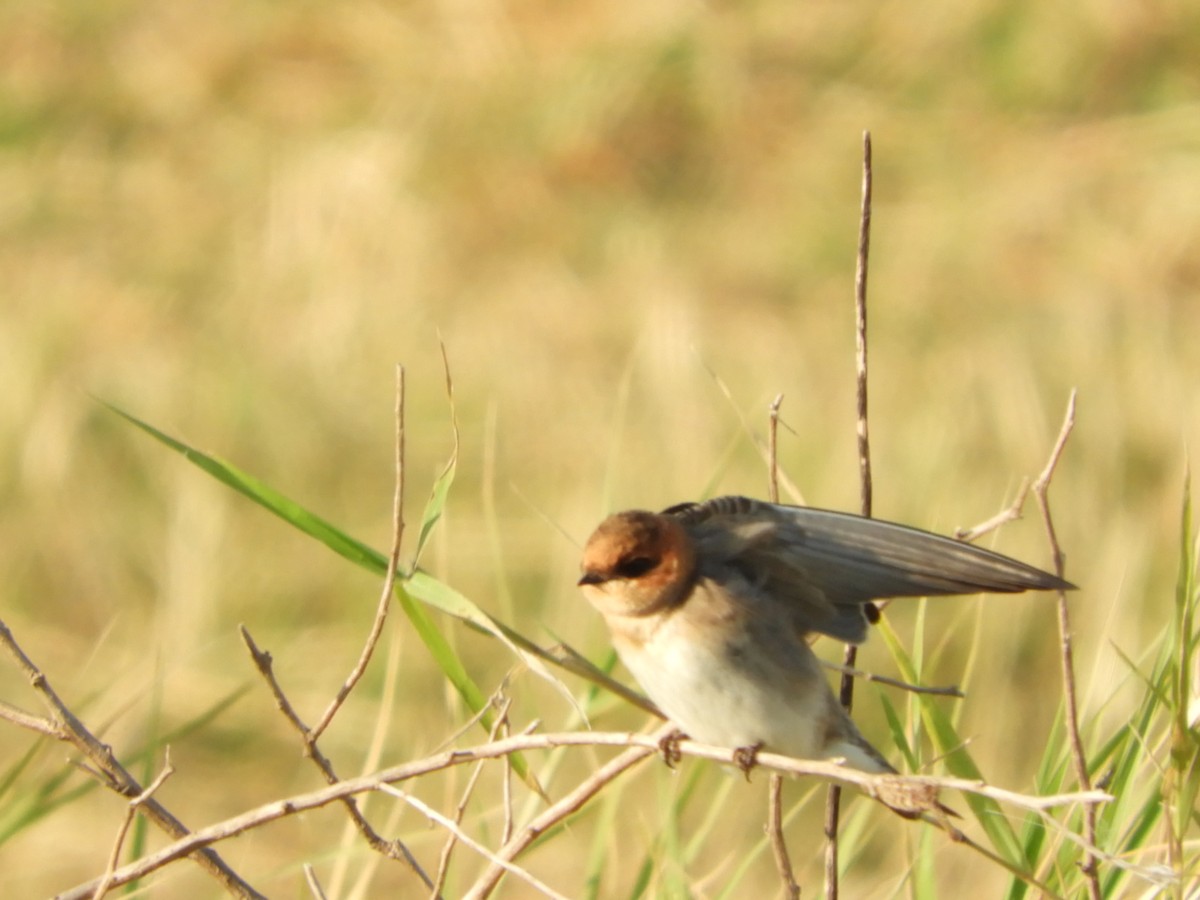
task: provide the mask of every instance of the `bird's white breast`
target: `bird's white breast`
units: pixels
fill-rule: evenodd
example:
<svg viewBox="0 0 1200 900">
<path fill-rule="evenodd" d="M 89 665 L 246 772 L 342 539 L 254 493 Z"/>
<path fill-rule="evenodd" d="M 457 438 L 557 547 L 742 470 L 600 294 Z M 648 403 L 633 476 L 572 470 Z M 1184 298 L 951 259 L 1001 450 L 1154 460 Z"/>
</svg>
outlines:
<svg viewBox="0 0 1200 900">
<path fill-rule="evenodd" d="M 699 640 L 686 617 L 670 616 L 650 633 L 640 647 L 617 645 L 623 661 L 649 696 L 675 724 L 695 740 L 733 748 L 762 744 L 769 749 L 803 758 L 817 758 L 823 756 L 828 687 L 807 646 L 797 638 L 790 650 L 801 657 L 778 662 L 745 632 Z"/>
</svg>

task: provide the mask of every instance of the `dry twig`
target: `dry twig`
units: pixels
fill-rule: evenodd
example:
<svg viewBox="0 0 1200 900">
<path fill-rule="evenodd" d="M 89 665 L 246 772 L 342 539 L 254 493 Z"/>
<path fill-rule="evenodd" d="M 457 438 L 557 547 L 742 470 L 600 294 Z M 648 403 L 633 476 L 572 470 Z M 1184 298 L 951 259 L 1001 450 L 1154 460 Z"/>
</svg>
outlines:
<svg viewBox="0 0 1200 900">
<path fill-rule="evenodd" d="M 453 850 L 458 840 L 459 831 L 468 803 L 474 792 L 475 787 L 482 773 L 485 760 L 480 760 L 472 771 L 457 807 L 453 821 L 455 827 L 447 829 L 449 833 L 440 856 L 434 885 L 431 894 L 436 897 L 443 888 Z M 498 691 L 492 698 L 490 706 L 499 706 L 499 711 L 489 733 L 489 740 L 496 740 L 502 729 L 507 731 L 508 721 L 508 714 L 511 708 L 511 699 L 505 697 Z M 510 825 L 510 811 L 507 805 L 508 793 L 506 789 L 506 824 L 503 840 L 507 842 Z M 507 758 L 504 760 L 506 774 L 512 770 Z"/>
<path fill-rule="evenodd" d="M 569 732 L 553 734 L 520 734 L 473 747 L 449 750 L 362 776 L 352 777 L 318 790 L 275 801 L 198 830 L 113 872 L 112 887 L 128 883 L 198 850 L 271 822 L 393 784 L 482 759 L 500 758 L 513 753 L 572 746 L 609 746 L 625 750 L 520 830 L 495 856 L 511 861 L 545 831 L 583 806 L 591 797 L 629 767 L 660 752 L 660 741 L 672 728 L 665 725 L 654 733 Z M 1046 796 L 1025 795 L 966 779 L 924 776 L 874 775 L 833 762 L 800 760 L 764 751 L 756 757 L 757 765 L 789 775 L 814 777 L 855 787 L 881 801 L 901 796 L 933 797 L 939 790 L 957 790 L 991 798 L 1015 808 L 1041 814 L 1049 808 L 1075 803 L 1104 803 L 1113 797 L 1098 789 Z M 736 766 L 736 751 L 684 739 L 676 744 L 681 754 Z M 494 866 L 477 883 L 469 896 L 486 897 L 505 870 Z M 92 895 L 98 880 L 77 887 L 61 895 L 61 900 L 82 900 Z M 1104 855 L 1105 860 L 1148 878 L 1153 873 Z M 1046 823 L 1061 828 L 1052 818 Z"/>
<path fill-rule="evenodd" d="M 783 830 L 782 799 L 782 776 L 777 773 L 772 773 L 769 780 L 768 803 L 768 812 L 766 828 L 785 895 L 791 900 L 799 897 L 799 887 L 796 881 Z M 768 494 L 770 502 L 778 504 L 778 446 L 777 437 L 779 413 L 784 394 L 778 394 L 769 408 L 768 439 Z"/>
<path fill-rule="evenodd" d="M 417 798 L 400 789 L 385 784 L 381 790 L 408 803 L 445 828 L 460 842 L 465 844 L 478 852 L 504 871 L 518 876 L 543 894 L 561 900 L 568 900 L 565 896 L 557 892 L 525 870 L 494 853 L 462 831 L 459 823 L 442 815 Z"/>
<path fill-rule="evenodd" d="M 1023 479 L 1020 485 L 1016 496 L 1011 504 L 987 520 L 969 528 L 957 528 L 954 533 L 954 538 L 967 542 L 972 542 L 1009 522 L 1014 521 L 1020 518 L 1029 488 L 1028 479 Z"/>
<path fill-rule="evenodd" d="M 404 491 L 404 411 L 405 393 L 404 368 L 396 366 L 394 458 L 393 535 L 384 584 L 370 631 L 356 664 L 318 722 L 305 736 L 306 743 L 312 744 L 319 739 L 364 673 L 378 643 L 391 605 L 404 529 L 403 511 Z"/>
<path fill-rule="evenodd" d="M 58 696 L 45 675 L 20 648 L 7 625 L 0 619 L 0 642 L 16 662 L 48 709 L 51 719 L 38 720 L 25 714 L 15 717 L 7 714 L 7 709 L 0 711 L 0 716 L 68 743 L 75 747 L 91 765 L 84 768 L 111 790 L 132 801 L 146 793 L 137 781 L 116 758 L 110 747 L 99 741 Z M 237 874 L 211 848 L 199 847 L 192 851 L 195 861 L 222 884 L 225 890 L 236 897 L 259 898 L 263 896 Z M 186 826 L 153 797 L 146 796 L 141 805 L 149 819 L 158 827 L 177 841 L 188 837 L 190 833 Z"/>
<path fill-rule="evenodd" d="M 482 900 L 490 895 L 505 871 L 499 860 L 512 860 L 533 842 L 541 834 L 580 808 L 593 796 L 630 767 L 659 751 L 661 739 L 674 732 L 674 726 L 667 723 L 650 736 L 651 746 L 632 747 L 595 771 L 571 792 L 545 810 L 502 847 L 497 853 L 498 860 L 488 869 L 465 896 L 466 900 Z"/>
<path fill-rule="evenodd" d="M 1060 638 L 1060 657 L 1064 691 L 1065 716 L 1073 764 L 1078 782 L 1083 791 L 1091 788 L 1091 779 L 1080 733 L 1077 694 L 1074 670 L 1072 637 L 1066 592 L 1060 588 L 1057 593 L 1057 614 Z M 1057 539 L 1048 499 L 1048 491 L 1055 470 L 1074 425 L 1077 392 L 1072 390 L 1060 432 L 1044 469 L 1035 481 L 1032 489 L 1037 499 L 1053 558 L 1055 572 L 1061 579 L 1064 571 L 1064 557 Z M 1080 869 L 1085 878 L 1091 900 L 1100 900 L 1102 893 L 1099 877 L 1097 856 L 1086 850 Z M 1095 846 L 1097 813 L 1093 805 L 1084 808 L 1083 838 L 1087 845 Z"/>
<path fill-rule="evenodd" d="M 872 481 L 868 419 L 867 290 L 873 180 L 871 136 L 868 130 L 863 135 L 863 165 L 861 210 L 855 282 L 856 340 L 856 427 L 859 465 L 862 515 L 868 517 L 872 515 Z M 826 897 L 830 900 L 838 900 L 838 848 L 837 837 L 840 814 L 840 789 L 835 785 L 828 790 L 824 828 L 826 840 L 825 871 Z M 840 701 L 848 712 L 852 707 L 854 683 L 852 676 L 844 672 L 840 684 Z M 849 670 L 855 667 L 857 648 L 852 644 L 846 644 L 842 662 Z"/>
<path fill-rule="evenodd" d="M 395 412 L 395 487 L 393 501 L 393 538 L 384 586 L 371 629 L 356 665 L 325 712 L 317 726 L 310 729 L 302 720 L 276 678 L 270 653 L 259 648 L 246 628 L 241 626 L 240 631 L 257 669 L 266 681 L 276 701 L 277 706 L 300 735 L 304 745 L 305 755 L 311 759 L 331 785 L 338 783 L 339 778 L 331 762 L 317 746 L 317 740 L 358 682 L 371 658 L 383 628 L 393 593 L 404 526 L 402 512 L 404 480 L 404 368 L 397 365 Z M 434 883 L 402 841 L 384 839 L 366 819 L 353 797 L 347 796 L 341 800 L 353 823 L 373 850 L 388 858 L 404 862 L 437 897 Z"/>
<path fill-rule="evenodd" d="M 947 696 L 961 699 L 966 696 L 961 689 L 954 685 L 944 686 L 926 686 L 914 684 L 897 679 L 868 672 L 845 665 L 834 663 L 829 661 L 821 660 L 822 666 L 826 668 L 854 678 L 859 678 L 866 681 L 884 684 L 912 693 L 940 696 Z"/>
<path fill-rule="evenodd" d="M 126 813 L 119 827 L 106 870 L 93 895 L 93 900 L 101 900 L 107 892 L 111 883 L 112 875 L 117 867 L 126 836 L 141 806 L 175 771 L 170 760 L 170 749 L 168 745 L 164 751 L 164 765 L 159 774 L 143 792 L 129 802 Z"/>
<path fill-rule="evenodd" d="M 318 900 L 326 900 L 326 893 L 322 887 L 314 869 L 311 865 L 306 863 L 303 867 L 306 883 L 312 896 Z"/>
</svg>

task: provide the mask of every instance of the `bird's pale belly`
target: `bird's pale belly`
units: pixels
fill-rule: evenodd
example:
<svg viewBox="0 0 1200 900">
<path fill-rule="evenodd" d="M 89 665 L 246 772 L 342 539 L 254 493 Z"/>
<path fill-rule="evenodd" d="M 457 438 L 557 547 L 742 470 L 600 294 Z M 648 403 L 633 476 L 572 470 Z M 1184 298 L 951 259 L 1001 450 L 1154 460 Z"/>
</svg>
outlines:
<svg viewBox="0 0 1200 900">
<path fill-rule="evenodd" d="M 646 692 L 675 725 L 697 741 L 735 748 L 761 744 L 769 749 L 802 758 L 820 758 L 825 747 L 825 711 L 829 689 L 819 671 L 805 672 L 794 665 L 780 667 L 751 645 L 740 650 L 675 636 L 669 623 L 636 652 L 623 647 L 622 659 Z"/>
</svg>

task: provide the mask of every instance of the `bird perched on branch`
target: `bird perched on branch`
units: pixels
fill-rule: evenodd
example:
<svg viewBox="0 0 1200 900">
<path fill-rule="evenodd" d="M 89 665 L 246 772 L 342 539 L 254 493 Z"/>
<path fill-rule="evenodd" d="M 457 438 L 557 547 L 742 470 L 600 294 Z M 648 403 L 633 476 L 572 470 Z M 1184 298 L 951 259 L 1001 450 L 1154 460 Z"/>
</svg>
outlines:
<svg viewBox="0 0 1200 900">
<path fill-rule="evenodd" d="M 868 624 L 879 619 L 873 598 L 1068 589 L 1075 587 L 1054 575 L 999 554 L 913 528 L 839 512 L 773 504 L 732 496 L 674 506 L 659 513 L 638 510 L 616 513 L 602 522 L 585 545 L 579 587 L 605 619 L 621 660 L 669 720 L 694 740 L 754 752 L 762 748 L 805 759 L 843 758 L 848 765 L 870 772 L 896 772 L 886 759 L 866 741 L 833 694 L 808 641 L 818 633 L 856 644 L 865 640 Z"/>
</svg>

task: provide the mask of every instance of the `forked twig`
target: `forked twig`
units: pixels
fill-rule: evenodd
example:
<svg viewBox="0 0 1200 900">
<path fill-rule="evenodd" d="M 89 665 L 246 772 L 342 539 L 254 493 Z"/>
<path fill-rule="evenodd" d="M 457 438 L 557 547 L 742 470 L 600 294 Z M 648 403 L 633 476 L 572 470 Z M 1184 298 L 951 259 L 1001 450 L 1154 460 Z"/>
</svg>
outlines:
<svg viewBox="0 0 1200 900">
<path fill-rule="evenodd" d="M 111 748 L 97 739 L 56 693 L 45 675 L 22 650 L 4 621 L 0 619 L 0 642 L 28 679 L 50 713 L 50 731 L 31 723 L 33 729 L 48 734 L 74 746 L 91 765 L 82 767 L 116 793 L 131 800 L 145 794 L 144 789 L 116 758 Z M 226 891 L 235 896 L 260 899 L 264 897 L 236 873 L 210 848 L 202 845 L 184 855 L 194 854 L 194 860 L 222 884 Z M 147 795 L 141 805 L 150 820 L 175 840 L 186 839 L 191 833 L 187 827 L 156 799 Z M 23 714 L 20 720 L 5 715 L 18 724 L 33 718 Z M 84 896 L 89 896 L 99 884 L 98 880 Z"/>
<path fill-rule="evenodd" d="M 456 809 L 453 821 L 455 828 L 448 829 L 448 836 L 439 858 L 439 862 L 431 895 L 436 897 L 443 888 L 453 850 L 458 840 L 458 828 L 461 824 L 468 804 L 483 770 L 485 760 L 480 760 L 472 771 Z M 512 704 L 511 699 L 505 698 L 498 690 L 489 704 L 499 706 L 499 711 L 489 733 L 489 740 L 496 740 L 501 730 L 507 730 L 508 714 Z M 506 808 L 506 824 L 504 842 L 508 839 L 508 821 Z M 506 757 L 505 764 L 506 774 L 511 768 Z"/>
<path fill-rule="evenodd" d="M 164 761 L 163 768 L 151 783 L 141 794 L 129 801 L 126 813 L 119 827 L 105 872 L 93 895 L 93 900 L 101 900 L 109 889 L 113 874 L 118 866 L 125 839 L 139 809 L 175 771 L 170 759 L 170 749 L 168 745 L 164 750 Z"/>
<path fill-rule="evenodd" d="M 317 746 L 318 739 L 363 675 L 377 645 L 389 610 L 395 582 L 404 527 L 402 511 L 404 488 L 404 368 L 397 365 L 395 403 L 395 486 L 393 500 L 393 537 L 384 586 L 370 631 L 356 664 L 316 726 L 309 728 L 300 717 L 275 676 L 271 654 L 259 648 L 246 628 L 241 625 L 240 632 L 258 670 L 270 688 L 278 707 L 299 734 L 304 744 L 305 755 L 312 759 L 329 784 L 336 784 L 340 780 L 331 762 Z M 390 859 L 403 861 L 437 897 L 433 882 L 403 842 L 383 838 L 366 819 L 352 796 L 342 800 L 352 822 L 373 850 Z"/>
<path fill-rule="evenodd" d="M 1018 489 L 1016 497 L 1007 507 L 988 519 L 970 528 L 955 528 L 954 538 L 967 542 L 972 542 L 1012 521 L 1020 519 L 1029 488 L 1028 479 L 1023 479 Z"/>
<path fill-rule="evenodd" d="M 650 735 L 651 746 L 637 746 L 631 747 L 592 773 L 572 791 L 548 808 L 522 829 L 496 853 L 497 859 L 464 896 L 465 900 L 482 900 L 492 893 L 505 871 L 499 860 L 512 860 L 527 848 L 541 834 L 583 806 L 588 800 L 621 774 L 637 763 L 659 751 L 660 741 L 675 731 L 674 727 L 668 723 Z"/>
<path fill-rule="evenodd" d="M 494 853 L 462 831 L 459 823 L 444 816 L 414 796 L 390 785 L 384 785 L 381 790 L 406 802 L 449 831 L 460 842 L 465 844 L 478 852 L 504 871 L 516 875 L 546 896 L 562 900 L 568 900 L 565 896 L 557 892 L 525 870 Z"/>
<path fill-rule="evenodd" d="M 296 712 L 275 676 L 271 654 L 259 648 L 246 628 L 241 625 L 240 632 L 257 668 L 267 683 L 276 701 L 277 706 L 304 740 L 305 753 L 323 774 L 328 784 L 335 785 L 341 781 L 331 762 L 316 744 L 306 740 L 309 730 Z M 379 835 L 361 812 L 354 797 L 348 796 L 341 799 L 353 823 L 373 850 L 388 858 L 404 861 L 427 886 L 432 889 L 433 882 L 402 841 L 390 841 Z"/>
<path fill-rule="evenodd" d="M 1073 658 L 1073 646 L 1068 604 L 1065 590 L 1059 589 L 1057 593 L 1057 614 L 1060 638 L 1060 657 L 1064 691 L 1065 715 L 1073 765 L 1078 783 L 1083 790 L 1091 789 L 1091 780 L 1079 727 L 1079 717 Z M 1064 571 L 1064 557 L 1057 539 L 1048 499 L 1048 490 L 1057 465 L 1074 425 L 1077 391 L 1073 389 L 1069 397 L 1066 414 L 1059 434 L 1045 467 L 1034 483 L 1032 489 L 1037 499 L 1053 558 L 1055 572 L 1061 579 Z M 1080 870 L 1085 878 L 1091 900 L 1100 900 L 1102 893 L 1099 877 L 1097 856 L 1086 848 Z M 1087 845 L 1095 846 L 1097 813 L 1095 806 L 1088 805 L 1083 812 L 1083 838 Z"/>
<path fill-rule="evenodd" d="M 371 628 L 358 661 L 320 719 L 306 735 L 306 741 L 312 743 L 319 739 L 364 673 L 378 643 L 391 605 L 404 529 L 403 511 L 404 491 L 404 467 L 405 433 L 404 429 L 405 373 L 403 366 L 396 365 L 394 459 L 395 470 L 393 504 L 393 535 L 384 584 Z"/>
</svg>

